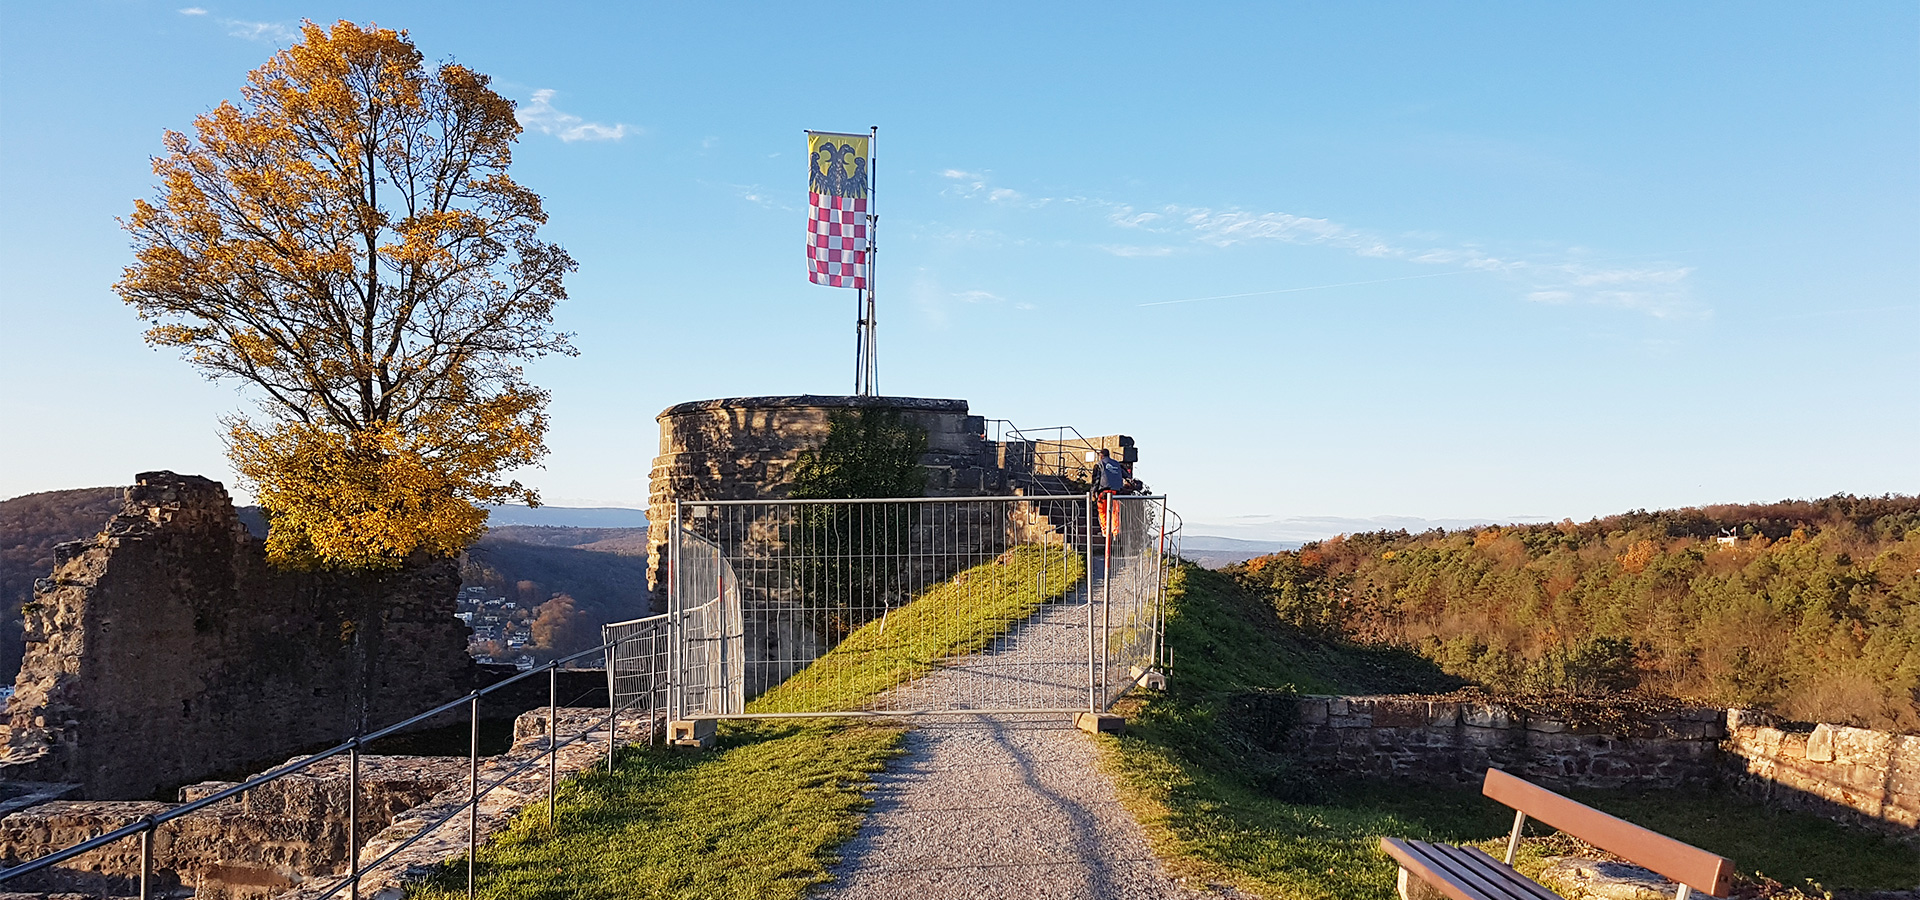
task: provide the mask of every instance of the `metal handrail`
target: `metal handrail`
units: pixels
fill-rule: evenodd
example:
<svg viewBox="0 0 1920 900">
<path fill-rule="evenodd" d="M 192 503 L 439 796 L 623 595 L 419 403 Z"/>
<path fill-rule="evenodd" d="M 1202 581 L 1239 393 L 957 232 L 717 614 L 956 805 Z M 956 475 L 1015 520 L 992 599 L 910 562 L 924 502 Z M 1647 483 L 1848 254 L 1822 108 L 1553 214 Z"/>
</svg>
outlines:
<svg viewBox="0 0 1920 900">
<path fill-rule="evenodd" d="M 1097 450 L 1099 445 L 1082 435 L 1073 425 L 1062 425 L 1023 429 L 1006 419 L 986 419 L 993 429 L 990 433 L 995 441 L 1012 440 L 1030 444 L 1050 443 L 1063 446 L 1077 443 L 1080 450 Z M 1044 454 L 1045 458 L 1051 460 L 1054 470 L 1064 474 L 1070 469 L 1077 474 L 1091 474 L 1093 467 L 1065 450 L 1055 449 Z M 1051 440 L 1040 436 L 1049 432 L 1055 435 Z M 1043 455 L 1036 451 L 1036 459 Z M 1065 463 L 1072 459 L 1071 467 Z"/>
<path fill-rule="evenodd" d="M 562 744 L 556 741 L 557 673 L 563 664 L 599 653 L 609 660 L 609 679 L 619 645 L 640 635 L 631 635 L 559 658 L 373 732 L 355 737 L 318 753 L 285 764 L 239 784 L 157 814 L 144 816 L 132 823 L 52 853 L 0 871 L 0 883 L 41 870 L 129 837 L 142 836 L 139 898 L 150 898 L 152 834 L 163 824 L 299 772 L 343 753 L 350 754 L 349 827 L 350 873 L 321 896 L 330 896 L 351 883 L 356 899 L 360 877 L 453 818 L 463 809 L 476 817 L 478 800 L 541 759 L 549 759 L 551 772 L 560 748 L 573 744 L 592 731 L 592 725 Z M 358 758 L 361 747 L 464 705 L 471 709 L 470 786 L 468 801 L 367 866 L 361 866 L 358 859 Z M 547 749 L 480 791 L 478 783 L 478 711 L 480 698 L 543 672 L 550 678 Z M 609 690 L 607 718 L 609 771 L 613 762 L 616 720 L 619 709 L 613 690 Z M 469 895 L 473 892 L 473 854 L 477 847 L 477 829 L 469 827 Z M 665 621 L 665 614 L 612 624 L 635 625 Z M 557 785 L 550 776 L 548 798 L 550 822 Z"/>
</svg>

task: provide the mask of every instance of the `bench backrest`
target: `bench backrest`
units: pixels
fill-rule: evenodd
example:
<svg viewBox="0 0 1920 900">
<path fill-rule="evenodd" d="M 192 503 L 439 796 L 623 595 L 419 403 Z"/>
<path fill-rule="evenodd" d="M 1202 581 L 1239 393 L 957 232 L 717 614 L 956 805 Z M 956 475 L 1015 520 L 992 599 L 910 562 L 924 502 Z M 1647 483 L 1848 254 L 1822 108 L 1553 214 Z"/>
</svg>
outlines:
<svg viewBox="0 0 1920 900">
<path fill-rule="evenodd" d="M 1729 860 L 1613 816 L 1496 769 L 1488 769 L 1482 793 L 1528 816 L 1678 882 L 1717 897 L 1728 892 L 1733 866 Z"/>
</svg>

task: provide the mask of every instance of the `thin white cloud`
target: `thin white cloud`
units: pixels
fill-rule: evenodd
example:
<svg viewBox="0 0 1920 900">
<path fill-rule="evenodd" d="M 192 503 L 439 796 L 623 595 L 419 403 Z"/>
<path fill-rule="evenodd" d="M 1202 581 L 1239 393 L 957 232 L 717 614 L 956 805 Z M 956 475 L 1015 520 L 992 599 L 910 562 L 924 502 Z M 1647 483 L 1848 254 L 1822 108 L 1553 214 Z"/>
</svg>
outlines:
<svg viewBox="0 0 1920 900">
<path fill-rule="evenodd" d="M 938 171 L 939 176 L 954 183 L 942 190 L 942 194 L 968 199 L 977 198 L 993 203 L 1005 205 L 1038 207 L 1052 202 L 1052 198 L 1033 199 L 1018 190 L 993 186 L 985 174 L 950 168 Z"/>
<path fill-rule="evenodd" d="M 796 208 L 784 202 L 773 192 L 768 191 L 759 185 L 729 183 L 712 183 L 703 181 L 702 184 L 719 187 L 741 199 L 766 209 L 791 211 Z"/>
<path fill-rule="evenodd" d="M 188 7 L 177 10 L 178 14 L 189 16 L 203 16 L 209 14 L 206 9 L 198 7 Z"/>
<path fill-rule="evenodd" d="M 1693 269 L 1672 264 L 1632 266 L 1602 265 L 1605 260 L 1571 258 L 1572 250 L 1554 255 L 1497 256 L 1474 246 L 1435 246 L 1404 243 L 1330 220 L 1284 213 L 1168 206 L 1164 210 L 1168 219 L 1179 222 L 1194 241 L 1221 248 L 1266 241 L 1335 248 L 1359 256 L 1492 274 L 1519 284 L 1526 300 L 1544 303 L 1601 305 L 1641 312 L 1659 318 L 1697 318 L 1708 313 L 1691 298 L 1687 280 Z"/>
<path fill-rule="evenodd" d="M 1151 302 L 1143 305 L 1163 305 L 1287 293 L 1432 277 L 1438 274 L 1489 274 L 1514 283 L 1527 301 L 1552 304 L 1588 304 L 1632 310 L 1659 318 L 1699 318 L 1712 314 L 1692 298 L 1688 281 L 1693 268 L 1671 263 L 1633 266 L 1608 265 L 1609 260 L 1590 258 L 1577 248 L 1499 256 L 1471 244 L 1446 245 L 1436 233 L 1410 230 L 1397 239 L 1328 219 L 1285 212 L 1167 205 L 1151 210 L 1087 197 L 1033 198 L 1009 188 L 995 187 L 988 175 L 952 168 L 939 173 L 954 183 L 943 194 L 1031 208 L 1055 202 L 1102 211 L 1110 227 L 1154 234 L 1161 241 L 1155 244 L 1105 243 L 1093 245 L 1101 251 L 1128 258 L 1173 256 L 1181 241 L 1224 250 L 1269 243 L 1325 247 L 1358 256 L 1448 269 L 1448 272 Z"/>
<path fill-rule="evenodd" d="M 1171 256 L 1175 252 L 1175 248 L 1167 246 L 1150 246 L 1105 244 L 1099 245 L 1098 249 L 1115 256 L 1126 258 L 1150 258 Z"/>
<path fill-rule="evenodd" d="M 255 41 L 283 42 L 292 40 L 296 34 L 296 29 L 280 23 L 250 21 L 234 19 L 222 19 L 219 23 L 226 28 L 229 36 Z"/>
<path fill-rule="evenodd" d="M 523 127 L 558 137 L 562 142 L 618 140 L 638 131 L 624 124 L 609 125 L 586 121 L 579 116 L 558 110 L 550 102 L 557 92 L 551 88 L 533 91 L 532 99 L 516 108 L 516 117 Z"/>
</svg>

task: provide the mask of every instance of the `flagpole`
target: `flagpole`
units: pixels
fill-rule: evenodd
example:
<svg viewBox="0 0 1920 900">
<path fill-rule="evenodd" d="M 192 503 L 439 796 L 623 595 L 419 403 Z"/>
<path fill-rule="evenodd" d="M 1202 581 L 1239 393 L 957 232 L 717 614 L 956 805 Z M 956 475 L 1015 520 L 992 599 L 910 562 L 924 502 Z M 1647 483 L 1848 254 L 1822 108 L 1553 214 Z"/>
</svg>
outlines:
<svg viewBox="0 0 1920 900">
<path fill-rule="evenodd" d="M 864 343 L 866 354 L 866 390 L 869 395 L 878 395 L 877 372 L 877 317 L 874 291 L 877 250 L 877 124 L 870 127 L 870 141 L 868 147 L 868 240 L 865 295 L 866 307 L 865 313 L 866 331 Z"/>
</svg>

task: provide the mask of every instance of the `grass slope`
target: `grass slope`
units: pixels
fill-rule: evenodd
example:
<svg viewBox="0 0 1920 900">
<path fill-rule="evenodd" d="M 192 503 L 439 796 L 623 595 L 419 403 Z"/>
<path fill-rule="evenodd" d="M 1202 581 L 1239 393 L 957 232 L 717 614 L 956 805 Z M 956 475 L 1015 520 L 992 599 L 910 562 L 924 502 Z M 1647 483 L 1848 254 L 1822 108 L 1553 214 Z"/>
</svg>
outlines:
<svg viewBox="0 0 1920 900">
<path fill-rule="evenodd" d="M 1086 575 L 1084 559 L 1070 551 L 1063 571 L 1058 549 L 1023 545 L 988 563 L 975 566 L 928 590 L 917 599 L 855 630 L 825 655 L 748 704 L 748 712 L 856 711 L 888 688 L 927 673 L 938 660 L 968 655 L 986 648 L 992 640 L 1031 615 L 1044 603 L 1061 598 Z"/>
<path fill-rule="evenodd" d="M 620 753 L 614 772 L 596 771 L 568 781 L 559 796 L 555 828 L 547 826 L 544 808 L 530 809 L 481 850 L 477 896 L 517 900 L 613 898 L 799 898 L 825 880 L 834 849 L 854 834 L 866 805 L 863 786 L 897 750 L 897 728 L 759 725 L 728 729 L 715 751 L 700 754 L 631 748 Z M 449 900 L 465 896 L 465 863 L 446 865 L 428 886 L 408 893 L 418 900 Z"/>
<path fill-rule="evenodd" d="M 569 780 L 560 797 L 555 828 L 547 826 L 544 808 L 529 809 L 483 848 L 478 859 L 477 896 L 516 900 L 636 900 L 640 898 L 804 898 L 812 887 L 826 881 L 838 847 L 854 834 L 869 803 L 865 795 L 870 779 L 898 749 L 902 729 L 893 726 L 849 725 L 819 720 L 723 723 L 716 750 L 698 753 L 635 747 L 621 751 L 613 772 L 597 771 Z M 748 711 L 857 710 L 900 680 L 899 671 L 922 674 L 940 659 L 973 653 L 1047 602 L 1062 596 L 1084 575 L 1084 562 L 1076 558 L 1063 573 L 1056 556 L 1022 548 L 957 575 L 889 614 L 887 624 L 869 623 L 782 687 L 756 698 Z M 445 865 L 430 882 L 407 892 L 412 900 L 452 900 L 465 894 L 465 860 Z"/>
<path fill-rule="evenodd" d="M 1503 848 L 1512 812 L 1472 791 L 1361 782 L 1329 783 L 1299 774 L 1272 743 L 1275 730 L 1285 727 L 1292 692 L 1424 691 L 1453 686 L 1427 663 L 1407 655 L 1363 651 L 1301 638 L 1280 625 L 1273 610 L 1220 575 L 1187 565 L 1178 571 L 1168 603 L 1168 641 L 1175 654 L 1168 692 L 1132 703 L 1128 733 L 1103 745 L 1125 801 L 1146 827 L 1158 850 L 1184 873 L 1232 884 L 1261 897 L 1310 899 L 1393 898 L 1395 867 L 1376 847 L 1379 836 L 1390 835 Z M 1792 885 L 1811 879 L 1829 888 L 1900 888 L 1920 883 L 1920 853 L 1891 841 L 1851 831 L 1807 815 L 1781 812 L 1732 796 L 1584 792 L 1582 801 L 1732 858 L 1745 874 L 1761 873 Z"/>
</svg>

